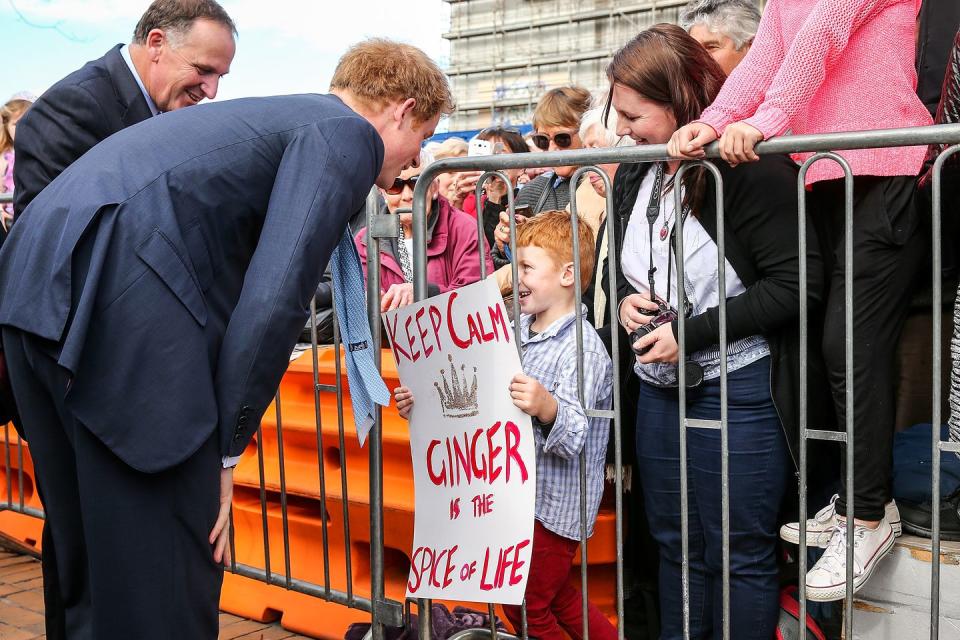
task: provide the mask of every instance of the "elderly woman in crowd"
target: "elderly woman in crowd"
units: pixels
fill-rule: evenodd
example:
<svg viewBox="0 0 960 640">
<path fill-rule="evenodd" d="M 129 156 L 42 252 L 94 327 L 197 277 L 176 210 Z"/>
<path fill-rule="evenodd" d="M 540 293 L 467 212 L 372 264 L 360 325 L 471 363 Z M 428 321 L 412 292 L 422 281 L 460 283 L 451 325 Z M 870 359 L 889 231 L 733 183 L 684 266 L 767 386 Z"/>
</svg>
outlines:
<svg viewBox="0 0 960 640">
<path fill-rule="evenodd" d="M 468 142 L 461 137 L 451 137 L 439 143 L 431 143 L 432 147 L 429 151 L 434 160 L 439 160 L 466 156 L 468 152 Z M 457 174 L 453 172 L 441 173 L 437 178 L 438 194 L 444 197 L 459 208 L 462 198 L 458 199 L 455 181 Z"/>
<path fill-rule="evenodd" d="M 578 214 L 593 228 L 597 242 L 596 247 L 596 267 L 592 283 L 584 295 L 584 302 L 588 307 L 588 317 L 606 343 L 609 344 L 609 329 L 608 288 L 604 283 L 607 272 L 605 264 L 608 252 L 606 229 L 606 189 L 602 178 L 594 172 L 589 172 L 580 183 L 575 192 L 575 199 Z M 616 111 L 597 106 L 584 113 L 580 128 L 580 135 L 585 148 L 602 148 L 635 146 L 635 141 L 628 136 L 618 136 L 616 132 L 618 124 Z M 606 174 L 612 185 L 619 167 L 617 162 L 597 165 Z"/>
<path fill-rule="evenodd" d="M 691 0 L 681 11 L 678 22 L 695 39 L 701 44 L 718 64 L 726 75 L 730 74 L 749 52 L 760 22 L 761 16 L 754 0 Z"/>
<path fill-rule="evenodd" d="M 478 281 L 480 277 L 480 255 L 486 261 L 488 273 L 493 271 L 488 249 L 480 243 L 475 220 L 450 204 L 448 200 L 438 195 L 438 188 L 435 180 L 429 187 L 427 201 L 431 204 L 427 219 L 427 278 L 429 295 L 436 295 Z M 384 200 L 382 213 L 398 214 L 400 221 L 400 238 L 380 242 L 380 284 L 383 295 L 381 303 L 382 310 L 391 310 L 413 303 L 413 243 L 412 214 L 413 192 L 420 175 L 432 159 L 422 156 L 420 166 L 404 170 L 391 189 L 383 190 Z M 356 237 L 359 254 L 366 270 L 368 252 L 367 229 L 362 229 Z"/>
</svg>

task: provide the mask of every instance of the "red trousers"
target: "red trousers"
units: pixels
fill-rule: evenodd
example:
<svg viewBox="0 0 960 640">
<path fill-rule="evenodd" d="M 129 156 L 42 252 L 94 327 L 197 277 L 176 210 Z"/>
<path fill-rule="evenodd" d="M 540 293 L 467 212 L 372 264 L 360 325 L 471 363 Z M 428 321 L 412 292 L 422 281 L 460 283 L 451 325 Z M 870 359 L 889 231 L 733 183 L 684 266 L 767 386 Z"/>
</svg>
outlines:
<svg viewBox="0 0 960 640">
<path fill-rule="evenodd" d="M 534 532 L 530 568 L 525 594 L 527 610 L 528 635 L 539 640 L 567 640 L 564 631 L 575 640 L 583 640 L 582 608 L 582 594 L 570 581 L 570 571 L 579 543 L 560 536 L 546 529 L 540 522 L 536 520 Z M 588 603 L 589 640 L 617 640 L 617 630 L 593 604 Z M 521 607 L 504 605 L 502 609 L 519 636 L 521 630 Z"/>
</svg>

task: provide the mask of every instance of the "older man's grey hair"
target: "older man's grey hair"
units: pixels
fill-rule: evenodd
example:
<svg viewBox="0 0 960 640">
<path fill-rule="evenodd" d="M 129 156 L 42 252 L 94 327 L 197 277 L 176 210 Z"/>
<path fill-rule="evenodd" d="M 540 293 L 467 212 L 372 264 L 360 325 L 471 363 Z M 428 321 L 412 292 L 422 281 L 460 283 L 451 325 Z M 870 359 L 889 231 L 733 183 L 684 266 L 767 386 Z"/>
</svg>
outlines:
<svg viewBox="0 0 960 640">
<path fill-rule="evenodd" d="M 679 22 L 681 27 L 688 31 L 698 24 L 704 25 L 710 32 L 725 35 L 731 39 L 738 50 L 751 43 L 756 33 L 761 17 L 755 0 L 692 0 L 680 11 Z"/>
</svg>

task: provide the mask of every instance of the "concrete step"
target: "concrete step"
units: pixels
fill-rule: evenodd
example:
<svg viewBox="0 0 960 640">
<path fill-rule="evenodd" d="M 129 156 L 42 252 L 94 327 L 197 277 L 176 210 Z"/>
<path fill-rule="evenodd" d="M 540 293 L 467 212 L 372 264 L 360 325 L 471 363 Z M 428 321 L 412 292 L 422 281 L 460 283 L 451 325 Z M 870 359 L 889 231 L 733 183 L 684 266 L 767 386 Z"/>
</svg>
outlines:
<svg viewBox="0 0 960 640">
<path fill-rule="evenodd" d="M 855 598 L 854 629 L 854 640 L 930 640 L 931 569 L 933 556 L 929 539 L 905 535 L 898 539 L 893 551 L 882 561 L 875 574 Z M 960 542 L 942 542 L 940 557 L 940 603 L 939 640 L 960 640 Z"/>
</svg>

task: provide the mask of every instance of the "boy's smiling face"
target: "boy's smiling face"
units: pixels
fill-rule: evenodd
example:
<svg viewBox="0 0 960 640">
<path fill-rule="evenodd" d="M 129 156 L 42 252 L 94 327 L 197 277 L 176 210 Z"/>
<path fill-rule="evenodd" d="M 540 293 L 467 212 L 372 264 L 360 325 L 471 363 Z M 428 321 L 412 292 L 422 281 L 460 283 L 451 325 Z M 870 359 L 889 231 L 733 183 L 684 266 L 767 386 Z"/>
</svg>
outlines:
<svg viewBox="0 0 960 640">
<path fill-rule="evenodd" d="M 553 308 L 570 306 L 572 300 L 574 279 L 571 262 L 564 265 L 558 264 L 545 249 L 535 246 L 519 246 L 517 250 L 517 257 L 519 281 L 518 293 L 520 308 L 523 313 L 535 316 Z"/>
</svg>

